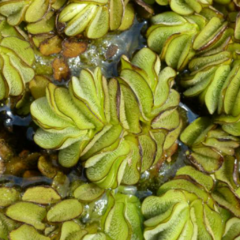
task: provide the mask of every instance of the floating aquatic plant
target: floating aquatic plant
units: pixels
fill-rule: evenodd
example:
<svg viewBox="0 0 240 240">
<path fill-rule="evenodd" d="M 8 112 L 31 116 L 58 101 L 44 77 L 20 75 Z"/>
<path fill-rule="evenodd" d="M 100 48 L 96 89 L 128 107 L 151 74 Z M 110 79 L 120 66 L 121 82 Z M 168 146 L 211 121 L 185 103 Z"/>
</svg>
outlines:
<svg viewBox="0 0 240 240">
<path fill-rule="evenodd" d="M 46 97 L 38 99 L 31 105 L 31 113 L 34 120 L 40 127 L 34 137 L 36 143 L 46 149 L 59 149 L 59 163 L 65 167 L 73 167 L 80 159 L 85 162 L 88 178 L 93 182 L 104 188 L 117 187 L 120 182 L 127 184 L 134 184 L 138 182 L 141 173 L 165 159 L 164 152 L 172 147 L 180 132 L 182 124 L 177 108 L 179 101 L 179 94 L 171 88 L 176 72 L 168 66 L 160 71 L 160 60 L 150 49 L 144 48 L 135 55 L 131 62 L 123 55 L 122 64 L 119 78 L 111 79 L 108 84 L 98 67 L 93 73 L 88 70 L 82 70 L 79 78 L 73 77 L 69 85 L 69 92 L 66 88 L 57 87 L 52 84 L 48 85 Z"/>
<path fill-rule="evenodd" d="M 9 24 L 13 26 L 18 25 L 23 21 L 27 22 L 28 23 L 33 23 L 37 22 L 46 17 L 46 15 L 50 12 L 51 8 L 52 10 L 56 10 L 60 8 L 65 4 L 66 0 L 55 0 L 51 1 L 47 0 L 34 0 L 30 1 L 26 0 L 17 0 L 19 1 L 11 0 L 2 0 L 0 3 L 0 14 L 6 17 Z"/>
<path fill-rule="evenodd" d="M 176 177 L 172 180 L 164 184 L 159 188 L 157 196 L 151 196 L 146 198 L 142 205 L 142 212 L 145 218 L 144 227 L 145 225 L 144 236 L 146 240 L 159 238 L 162 239 L 180 239 L 189 240 L 194 238 L 201 239 L 224 239 L 222 235 L 230 237 L 227 239 L 233 239 L 234 234 L 238 233 L 238 230 L 234 229 L 234 222 L 239 224 L 239 211 L 237 210 L 240 200 L 227 186 L 215 183 L 211 177 L 205 174 L 200 172 L 189 166 L 187 166 L 178 170 Z M 238 216 L 230 219 L 233 215 Z M 234 201 L 236 205 L 233 204 Z"/>
<path fill-rule="evenodd" d="M 170 66 L 178 70 L 183 70 L 194 56 L 201 54 L 206 57 L 198 61 L 194 60 L 190 63 L 189 68 L 191 71 L 198 70 L 203 66 L 201 65 L 218 64 L 225 61 L 231 62 L 231 54 L 228 52 L 222 52 L 230 40 L 233 33 L 233 29 L 229 28 L 227 22 L 220 18 L 215 13 L 209 21 L 206 15 L 196 15 L 182 16 L 174 12 L 165 12 L 155 16 L 151 19 L 152 23 L 151 27 L 147 31 L 147 36 L 148 46 L 154 51 L 160 54 L 160 58 L 166 62 Z"/>
<path fill-rule="evenodd" d="M 33 79 L 35 73 L 32 67 L 33 63 L 34 63 L 35 59 L 34 53 L 29 43 L 24 39 L 22 39 L 14 35 L 19 33 L 13 28 L 5 32 L 3 27 L 2 32 L 2 36 L 7 35 L 0 40 L 0 99 L 8 98 L 6 97 L 11 96 L 18 96 L 23 94 L 25 90 L 25 85 Z M 2 22 L 3 25 L 7 23 Z"/>
<path fill-rule="evenodd" d="M 138 198 L 134 196 L 130 196 L 118 193 L 114 195 L 109 195 L 108 204 L 106 212 L 102 218 L 102 223 L 101 221 L 102 228 L 104 233 L 112 239 L 120 240 L 121 239 L 139 239 L 139 240 L 143 239 L 142 228 L 142 217 L 140 209 L 140 202 Z"/>
<path fill-rule="evenodd" d="M 209 118 L 205 117 L 200 117 L 190 124 L 182 133 L 180 138 L 183 143 L 190 147 L 191 151 L 187 153 L 189 160 L 200 169 L 204 171 L 211 172 L 218 170 L 221 166 L 224 160 L 225 156 L 235 156 L 235 149 L 239 148 L 240 140 L 236 137 L 232 136 L 220 128 L 219 125 L 215 124 L 213 120 Z"/>
<path fill-rule="evenodd" d="M 0 188 L 1 195 L 0 198 L 0 204 L 5 203 L 8 198 L 8 204 L 4 204 L 4 213 L 0 213 L 0 233 L 1 238 L 8 240 L 8 234 L 12 239 L 17 240 L 23 239 L 26 240 L 34 239 L 45 240 L 55 238 L 60 240 L 75 239 L 111 239 L 115 240 L 120 239 L 142 239 L 142 217 L 140 209 L 140 202 L 137 197 L 108 191 L 104 197 L 105 190 L 99 188 L 95 185 L 91 183 L 76 183 L 72 182 L 71 191 L 66 198 L 62 198 L 54 188 L 54 187 L 42 185 L 28 188 L 20 198 L 20 192 L 14 188 L 10 188 L 4 187 Z M 81 220 L 90 208 L 94 208 L 93 204 L 102 198 L 107 202 L 103 212 L 99 213 L 99 224 L 83 226 Z"/>
<path fill-rule="evenodd" d="M 148 48 L 144 48 L 134 54 L 132 58 L 123 55 L 115 78 L 105 79 L 100 68 L 82 69 L 78 78 L 74 77 L 64 85 L 61 80 L 69 80 L 71 64 L 83 51 L 93 51 L 95 44 L 99 44 L 102 36 L 112 31 L 124 31 L 131 27 L 135 18 L 135 6 L 138 14 L 139 6 L 148 13 L 148 17 L 153 14 L 153 8 L 139 0 L 134 2 L 118 0 L 1 0 L 0 5 L 0 101 L 9 97 L 16 102 L 16 114 L 26 114 L 31 101 L 31 116 L 37 127 L 33 125 L 35 143 L 44 149 L 38 152 L 14 152 L 0 142 L 0 174 L 17 176 L 16 182 L 3 178 L 0 190 L 0 240 L 142 240 L 178 240 L 238 240 L 240 235 L 240 189 L 239 170 L 240 150 L 239 62 L 240 19 L 238 2 L 226 0 L 179 0 L 156 0 L 159 5 L 170 5 L 172 12 L 156 7 L 156 12 L 146 33 Z M 135 194 L 140 179 L 152 173 L 157 174 L 161 165 L 175 153 L 183 124 L 179 109 L 180 94 L 174 88 L 175 78 L 179 79 L 177 89 L 184 92 L 185 97 L 198 97 L 212 117 L 200 117 L 193 122 L 181 133 L 180 141 L 189 148 L 186 154 L 189 162 L 197 168 L 186 166 L 178 170 L 175 177 L 161 185 L 156 196 L 144 197 L 151 192 L 140 191 L 136 193 L 137 197 L 126 193 Z M 122 49 L 111 43 L 103 60 L 111 62 L 114 54 Z M 91 50 L 87 48 L 90 39 L 101 38 L 91 43 Z M 49 65 L 45 68 L 41 66 L 43 57 Z M 59 82 L 55 84 L 50 75 Z M 31 127 L 26 134 L 31 135 Z M 139 198 L 143 199 L 142 208 Z M 137 185 L 125 187 L 119 185 Z"/>
<path fill-rule="evenodd" d="M 194 0 L 190 1 L 184 0 L 179 1 L 175 0 L 144 0 L 146 3 L 151 4 L 155 3 L 155 2 L 161 6 L 167 6 L 169 5 L 172 11 L 185 16 L 193 14 L 202 14 L 202 12 L 207 12 L 218 11 L 217 9 L 223 9 L 230 8 L 227 10 L 229 10 L 234 7 L 232 6 L 235 2 L 237 8 L 238 4 L 237 1 L 225 0 L 206 0 L 208 1 L 200 0 L 201 1 Z M 213 8 L 216 7 L 216 9 Z"/>
<path fill-rule="evenodd" d="M 84 33 L 88 38 L 92 39 L 99 38 L 105 35 L 108 31 L 112 31 L 117 30 L 123 31 L 129 28 L 133 23 L 135 15 L 134 9 L 132 4 L 128 0 L 124 1 L 120 0 L 109 0 L 86 1 L 74 0 L 67 5 L 61 12 L 58 19 L 58 22 L 66 25 L 64 31 L 67 36 L 75 36 L 79 34 Z"/>
</svg>

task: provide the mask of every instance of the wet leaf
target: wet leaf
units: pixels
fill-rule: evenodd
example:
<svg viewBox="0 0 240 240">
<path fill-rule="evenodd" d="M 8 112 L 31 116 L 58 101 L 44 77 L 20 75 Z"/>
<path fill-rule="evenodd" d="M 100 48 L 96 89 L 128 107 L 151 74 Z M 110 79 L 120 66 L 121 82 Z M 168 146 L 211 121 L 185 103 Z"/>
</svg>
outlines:
<svg viewBox="0 0 240 240">
<path fill-rule="evenodd" d="M 80 225 L 79 225 L 73 221 L 67 221 L 69 222 L 64 222 L 61 229 L 61 235 L 60 240 L 73 240 L 82 239 L 85 234 L 86 236 L 87 232 L 88 231 L 81 229 Z"/>
<path fill-rule="evenodd" d="M 61 198 L 59 195 L 53 188 L 45 186 L 40 186 L 38 187 L 28 188 L 26 192 L 23 194 L 22 199 L 24 201 L 26 201 L 41 204 L 50 204 L 55 203 L 61 200 Z"/>
<path fill-rule="evenodd" d="M 75 199 L 66 199 L 68 200 L 64 200 L 59 203 L 58 203 L 49 210 L 47 214 L 47 218 L 49 222 L 62 222 L 70 220 L 76 218 L 81 215 L 81 214 L 83 210 L 82 204 L 77 200 Z"/>
<path fill-rule="evenodd" d="M 80 200 L 80 201 L 84 201 L 89 202 L 93 201 L 101 197 L 105 191 L 102 189 L 91 183 L 85 183 L 77 188 L 74 192 L 74 197 Z"/>
<path fill-rule="evenodd" d="M 21 222 L 26 223 L 33 226 L 37 229 L 40 230 L 44 230 L 45 226 L 46 225 L 42 222 L 43 220 L 46 216 L 46 209 L 43 207 L 33 203 L 23 202 L 18 202 L 14 204 L 7 208 L 6 215 L 12 219 Z"/>
<path fill-rule="evenodd" d="M 46 95 L 46 90 L 47 86 L 50 82 L 51 81 L 47 78 L 41 75 L 36 75 L 32 81 L 30 81 L 29 85 L 30 91 L 33 97 L 36 99 L 43 97 Z"/>
<path fill-rule="evenodd" d="M 2 213 L 0 213 L 0 234 L 1 238 L 5 239 L 3 240 L 7 240 L 9 239 L 8 237 L 10 232 L 16 228 L 17 228 L 19 224 L 12 220 L 8 218 Z"/>
<path fill-rule="evenodd" d="M 53 68 L 54 75 L 53 75 L 55 80 L 59 81 L 63 80 L 67 80 L 70 75 L 70 70 L 68 65 L 66 61 L 62 58 L 56 58 L 53 62 L 52 64 Z"/>
<path fill-rule="evenodd" d="M 0 190 L 0 206 L 2 207 L 6 207 L 10 205 L 19 200 L 20 200 L 20 194 L 17 190 L 13 188 L 1 187 Z"/>
<path fill-rule="evenodd" d="M 12 231 L 9 235 L 11 240 L 18 240 L 22 239 L 27 240 L 33 240 L 31 239 L 38 240 L 50 240 L 50 238 L 48 237 L 46 237 L 40 234 L 32 227 L 28 225 L 25 224 L 23 225 L 17 229 Z"/>
<path fill-rule="evenodd" d="M 76 40 L 72 39 L 73 40 L 66 39 L 68 40 L 64 40 L 62 44 L 63 46 L 63 53 L 62 51 L 63 56 L 67 58 L 71 58 L 76 57 L 83 53 L 87 50 L 87 46 L 88 46 L 87 42 L 80 42 Z"/>
<path fill-rule="evenodd" d="M 61 44 L 62 42 L 61 38 L 57 36 L 55 36 L 49 39 L 47 39 L 40 43 L 39 49 L 40 49 L 41 54 L 45 55 L 46 56 L 47 56 L 61 52 L 62 48 Z"/>
</svg>

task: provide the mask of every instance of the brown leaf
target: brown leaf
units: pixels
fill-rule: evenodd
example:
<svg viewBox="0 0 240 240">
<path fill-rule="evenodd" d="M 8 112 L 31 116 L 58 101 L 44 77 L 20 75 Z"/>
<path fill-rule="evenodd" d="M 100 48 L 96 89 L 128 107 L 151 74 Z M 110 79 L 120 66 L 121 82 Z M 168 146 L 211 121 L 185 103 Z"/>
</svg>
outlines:
<svg viewBox="0 0 240 240">
<path fill-rule="evenodd" d="M 118 50 L 118 46 L 112 44 L 108 47 L 105 57 L 107 58 L 105 59 L 110 59 L 111 58 L 116 54 Z"/>
<path fill-rule="evenodd" d="M 40 47 L 40 51 L 43 55 L 48 56 L 52 54 L 56 54 L 60 52 L 61 52 L 62 48 L 61 44 L 62 42 L 61 38 L 57 37 L 59 36 L 55 36 L 49 39 L 47 39 L 42 42 L 41 41 Z"/>
<path fill-rule="evenodd" d="M 60 81 L 63 79 L 63 80 L 67 80 L 70 74 L 70 70 L 68 65 L 66 61 L 62 58 L 57 58 L 53 61 L 52 66 L 53 66 L 54 78 L 55 80 Z"/>
<path fill-rule="evenodd" d="M 74 39 L 66 39 L 65 41 L 64 39 L 62 46 L 63 44 L 63 56 L 69 58 L 71 58 L 76 57 L 81 54 L 87 50 L 87 46 L 88 46 L 87 42 L 79 42 L 78 40 Z"/>
</svg>

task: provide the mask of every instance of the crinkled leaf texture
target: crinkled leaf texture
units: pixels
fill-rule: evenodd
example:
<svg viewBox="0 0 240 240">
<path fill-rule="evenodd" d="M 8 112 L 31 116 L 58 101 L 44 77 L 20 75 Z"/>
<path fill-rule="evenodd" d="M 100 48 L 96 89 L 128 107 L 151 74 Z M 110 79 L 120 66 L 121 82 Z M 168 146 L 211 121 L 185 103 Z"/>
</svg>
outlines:
<svg viewBox="0 0 240 240">
<path fill-rule="evenodd" d="M 0 60 L 1 64 L 0 71 L 0 100 L 7 98 L 9 96 L 18 96 L 23 95 L 25 89 L 25 85 L 32 80 L 35 74 L 32 66 L 34 62 L 35 58 L 33 50 L 28 42 L 24 39 L 17 36 L 10 36 L 15 34 L 15 32 L 11 32 L 9 36 L 3 38 L 0 42 Z M 15 29 L 9 26 L 13 30 Z"/>
<path fill-rule="evenodd" d="M 59 163 L 65 167 L 71 167 L 77 164 L 79 158 L 84 162 L 88 179 L 100 187 L 105 188 L 116 188 L 120 183 L 129 184 L 136 184 L 140 178 L 140 174 L 153 166 L 157 163 L 161 163 L 165 160 L 164 153 L 174 145 L 182 128 L 182 121 L 178 112 L 179 94 L 172 87 L 176 73 L 172 68 L 167 67 L 160 71 L 160 58 L 148 48 L 144 48 L 136 53 L 131 62 L 126 56 L 122 56 L 120 76 L 107 82 L 98 67 L 94 72 L 87 70 L 81 70 L 79 78 L 73 77 L 69 85 L 69 90 L 49 84 L 46 91 L 46 97 L 39 98 L 32 103 L 31 108 L 32 118 L 40 128 L 36 132 L 34 139 L 37 144 L 46 149 L 59 149 Z"/>
<path fill-rule="evenodd" d="M 212 119 L 205 117 L 200 117 L 194 121 L 186 128 L 185 128 L 180 137 L 181 141 L 185 144 L 190 147 L 190 151 L 187 152 L 187 156 L 194 165 L 201 170 L 211 173 L 216 171 L 222 166 L 223 162 L 228 161 L 228 157 L 234 156 L 238 147 L 239 147 L 240 139 L 231 135 L 220 128 Z"/>
<path fill-rule="evenodd" d="M 95 39 L 100 38 L 106 34 L 110 31 L 119 30 L 123 31 L 131 27 L 133 23 L 135 15 L 133 6 L 128 1 L 124 2 L 123 0 L 107 0 L 93 1 L 89 0 L 84 2 L 78 1 L 72 3 L 70 2 L 61 12 L 59 16 L 59 23 L 63 23 L 66 25 L 64 31 L 67 36 L 75 36 L 79 34 L 84 33 L 87 37 L 91 39 Z"/>
<path fill-rule="evenodd" d="M 235 216 L 239 217 L 238 205 L 233 204 L 234 201 L 239 204 L 239 200 L 229 188 L 225 186 L 225 191 L 218 185 L 214 187 L 214 181 L 210 176 L 198 171 L 192 167 L 187 166 L 178 170 L 175 178 L 162 185 L 158 191 L 158 196 L 151 196 L 146 198 L 142 205 L 142 213 L 146 220 L 145 221 L 144 237 L 146 240 L 159 238 L 168 240 L 175 239 L 183 240 L 200 239 L 214 239 L 218 240 L 225 239 L 236 239 L 232 236 L 236 236 L 239 232 L 235 226 L 239 226 L 239 218 L 233 218 L 226 223 L 226 220 L 231 216 L 230 212 Z M 216 197 L 216 192 L 222 192 L 218 196 L 219 198 Z"/>
</svg>

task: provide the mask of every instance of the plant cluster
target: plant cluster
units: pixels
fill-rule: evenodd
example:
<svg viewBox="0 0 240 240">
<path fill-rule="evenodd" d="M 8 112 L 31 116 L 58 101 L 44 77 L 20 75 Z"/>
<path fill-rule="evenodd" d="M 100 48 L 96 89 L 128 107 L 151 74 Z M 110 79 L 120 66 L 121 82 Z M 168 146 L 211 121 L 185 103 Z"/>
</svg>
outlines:
<svg viewBox="0 0 240 240">
<path fill-rule="evenodd" d="M 239 171 L 240 149 L 240 5 L 238 1 L 224 0 L 207 1 L 201 0 L 154 0 L 127 0 L 1 0 L 0 5 L 0 113 L 9 114 L 9 108 L 21 117 L 29 114 L 36 149 L 33 153 L 29 151 L 15 152 L 7 143 L 4 131 L 0 129 L 0 173 L 2 177 L 0 189 L 0 239 L 7 240 L 197 240 L 240 240 L 240 188 Z M 72 60 L 89 50 L 87 45 L 99 43 L 105 37 L 127 31 L 136 22 L 150 16 L 145 30 L 146 45 L 130 54 L 121 55 L 116 74 L 108 79 L 100 67 L 82 68 L 78 77 L 71 69 Z M 178 169 L 174 177 L 158 186 L 158 192 L 139 191 L 142 181 L 152 178 L 160 178 L 159 169 L 177 155 L 178 145 L 186 145 L 185 166 Z M 182 99 L 188 104 L 193 99 L 200 108 L 198 117 L 189 124 L 180 103 Z M 109 48 L 104 61 L 111 61 L 120 49 L 113 44 Z M 18 178 L 18 183 L 7 179 L 10 175 Z M 22 180 L 31 179 L 28 184 L 18 184 Z"/>
</svg>

